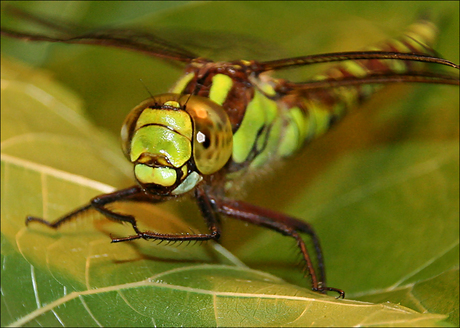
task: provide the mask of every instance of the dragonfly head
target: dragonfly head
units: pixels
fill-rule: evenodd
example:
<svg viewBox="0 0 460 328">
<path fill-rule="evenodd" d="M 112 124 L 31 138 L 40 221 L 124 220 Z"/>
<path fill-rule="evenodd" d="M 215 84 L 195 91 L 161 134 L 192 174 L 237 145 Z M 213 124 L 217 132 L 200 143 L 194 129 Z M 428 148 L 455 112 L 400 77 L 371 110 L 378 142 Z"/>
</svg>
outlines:
<svg viewBox="0 0 460 328">
<path fill-rule="evenodd" d="M 203 178 L 203 176 L 215 173 L 223 167 L 232 155 L 232 128 L 228 117 L 223 108 L 214 102 L 205 97 L 169 93 L 153 97 L 146 100 L 132 110 L 125 120 L 121 133 L 123 150 L 125 155 L 134 165 L 134 173 L 137 181 L 147 192 L 158 195 L 180 195 L 192 190 Z"/>
</svg>

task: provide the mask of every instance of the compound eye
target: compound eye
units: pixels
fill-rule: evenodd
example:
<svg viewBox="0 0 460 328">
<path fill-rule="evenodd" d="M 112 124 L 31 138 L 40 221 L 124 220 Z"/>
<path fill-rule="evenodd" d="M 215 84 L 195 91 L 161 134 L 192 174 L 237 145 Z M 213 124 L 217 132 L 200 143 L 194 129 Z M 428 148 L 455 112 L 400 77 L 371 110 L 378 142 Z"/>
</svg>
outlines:
<svg viewBox="0 0 460 328">
<path fill-rule="evenodd" d="M 227 162 L 232 155 L 233 139 L 233 135 L 231 125 L 228 117 L 222 107 L 206 98 L 193 95 L 187 103 L 186 110 L 192 118 L 194 125 L 193 148 L 193 153 L 195 164 L 199 172 L 203 174 L 211 174 L 221 169 Z"/>
</svg>

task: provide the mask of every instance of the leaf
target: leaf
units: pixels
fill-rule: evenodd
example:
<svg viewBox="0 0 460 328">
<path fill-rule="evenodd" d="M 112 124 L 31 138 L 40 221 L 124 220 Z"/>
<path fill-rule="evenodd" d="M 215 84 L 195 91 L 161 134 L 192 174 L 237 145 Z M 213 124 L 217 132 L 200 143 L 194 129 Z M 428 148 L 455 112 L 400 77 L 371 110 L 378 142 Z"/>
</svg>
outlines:
<svg viewBox="0 0 460 328">
<path fill-rule="evenodd" d="M 458 326 L 458 88 L 430 86 L 413 87 L 397 86 L 379 95 L 323 138 L 269 176 L 247 188 L 248 200 L 311 221 L 320 235 L 325 253 L 330 285 L 346 289 L 348 301 L 311 293 L 295 262 L 296 250 L 291 240 L 260 228 L 242 227 L 240 222 L 224 222 L 223 248 L 216 244 L 169 245 L 141 242 L 111 245 L 109 235 L 130 235 L 130 227 L 112 224 L 94 212 L 57 232 L 40 226 L 23 226 L 26 214 L 55 218 L 87 202 L 92 196 L 131 184 L 131 169 L 122 157 L 117 143 L 103 128 L 117 134 L 125 113 L 147 96 L 138 81 L 141 77 L 153 94 L 164 92 L 182 73 L 163 62 L 120 51 L 91 47 L 24 43 L 2 38 L 2 51 L 51 70 L 53 76 L 82 95 L 88 107 L 87 114 L 98 123 L 97 129 L 81 116 L 81 100 L 45 74 L 11 64 L 2 67 L 2 325 L 205 326 L 349 326 L 353 325 L 432 326 L 449 314 L 448 323 Z M 458 3 L 393 3 L 389 4 L 339 3 L 166 3 L 130 3 L 54 2 L 28 3 L 31 9 L 90 25 L 137 24 L 155 28 L 207 29 L 240 33 L 278 43 L 287 57 L 329 51 L 353 50 L 399 32 L 416 19 L 417 8 L 433 7 L 434 14 L 458 13 Z M 173 232 L 200 228 L 200 216 L 192 217 L 188 203 L 173 203 L 168 206 L 124 209 L 140 214 L 143 225 L 153 230 Z M 441 30 L 438 52 L 458 63 L 458 15 Z M 295 78 L 307 77 L 309 72 L 300 72 Z"/>
</svg>

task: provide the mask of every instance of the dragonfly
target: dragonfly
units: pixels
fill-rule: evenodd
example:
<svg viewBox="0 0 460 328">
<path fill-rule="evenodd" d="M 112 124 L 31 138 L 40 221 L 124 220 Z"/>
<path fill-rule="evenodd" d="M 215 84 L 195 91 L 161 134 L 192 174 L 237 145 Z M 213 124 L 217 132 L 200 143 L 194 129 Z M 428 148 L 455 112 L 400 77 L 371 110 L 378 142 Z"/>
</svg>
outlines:
<svg viewBox="0 0 460 328">
<path fill-rule="evenodd" d="M 91 209 L 98 211 L 109 220 L 130 225 L 135 233 L 123 237 L 111 237 L 113 243 L 126 242 L 140 239 L 172 242 L 218 240 L 221 234 L 221 217 L 225 216 L 269 229 L 293 239 L 300 252 L 312 290 L 320 293 L 337 292 L 339 298 L 345 298 L 345 291 L 327 284 L 324 258 L 318 235 L 310 224 L 300 219 L 227 196 L 243 181 L 255 175 L 267 166 L 294 155 L 312 141 L 325 133 L 348 112 L 362 103 L 385 85 L 395 83 L 427 83 L 459 86 L 459 77 L 452 73 L 427 68 L 429 63 L 459 69 L 459 65 L 440 57 L 431 47 L 436 37 L 437 27 L 427 19 L 422 18 L 409 27 L 400 37 L 387 40 L 362 51 L 326 53 L 270 61 L 240 60 L 216 62 L 200 56 L 153 33 L 127 29 L 104 29 L 82 32 L 82 27 L 34 15 L 16 8 L 8 8 L 13 16 L 49 29 L 49 34 L 35 34 L 2 27 L 2 36 L 28 41 L 102 46 L 137 52 L 148 56 L 185 64 L 184 73 L 168 93 L 152 96 L 139 104 L 128 114 L 121 129 L 122 149 L 125 156 L 132 164 L 136 185 L 95 197 L 88 203 L 53 221 L 33 216 L 26 217 L 26 225 L 34 223 L 57 229 Z M 112 211 L 109 205 L 121 201 L 156 204 L 181 197 L 191 197 L 196 203 L 209 231 L 205 233 L 168 234 L 141 230 L 134 215 Z M 294 82 L 272 77 L 269 73 L 285 69 L 334 62 L 333 66 L 303 82 Z M 313 249 L 307 248 L 306 238 L 310 240 Z"/>
</svg>

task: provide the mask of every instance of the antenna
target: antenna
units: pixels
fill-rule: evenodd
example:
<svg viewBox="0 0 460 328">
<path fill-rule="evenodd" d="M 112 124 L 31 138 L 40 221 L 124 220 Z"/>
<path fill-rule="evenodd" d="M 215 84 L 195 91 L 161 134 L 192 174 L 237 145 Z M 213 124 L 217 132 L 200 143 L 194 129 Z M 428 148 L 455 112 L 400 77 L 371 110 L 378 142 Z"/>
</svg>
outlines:
<svg viewBox="0 0 460 328">
<path fill-rule="evenodd" d="M 183 106 L 185 110 L 187 104 L 190 99 L 192 95 L 193 94 L 189 94 L 188 97 Z"/>
<path fill-rule="evenodd" d="M 145 89 L 152 99 L 154 98 L 154 97 L 143 81 L 144 80 L 140 79 L 139 80 Z"/>
</svg>

